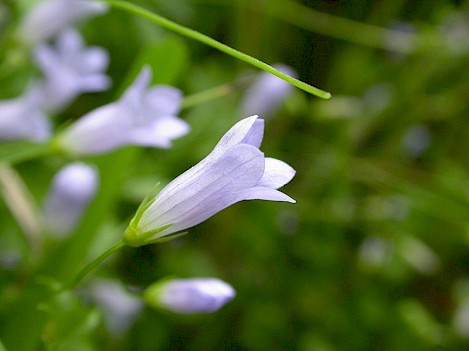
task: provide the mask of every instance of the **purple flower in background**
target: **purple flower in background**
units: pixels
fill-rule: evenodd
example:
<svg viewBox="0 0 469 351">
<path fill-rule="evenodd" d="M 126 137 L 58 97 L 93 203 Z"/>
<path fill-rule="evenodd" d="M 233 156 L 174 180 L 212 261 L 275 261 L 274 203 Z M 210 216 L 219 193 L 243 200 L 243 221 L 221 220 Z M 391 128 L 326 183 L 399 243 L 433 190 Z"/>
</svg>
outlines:
<svg viewBox="0 0 469 351">
<path fill-rule="evenodd" d="M 171 147 L 171 141 L 188 133 L 190 128 L 187 123 L 175 116 L 179 111 L 182 94 L 177 88 L 162 85 L 147 89 L 151 76 L 151 69 L 146 67 L 127 90 L 119 101 L 101 107 L 87 114 L 69 127 L 58 137 L 57 142 L 58 147 L 70 153 L 81 155 L 103 153 L 127 145 L 137 145 L 164 148 Z"/>
<path fill-rule="evenodd" d="M 95 168 L 82 163 L 73 163 L 60 170 L 53 179 L 51 188 L 46 198 L 44 205 L 44 219 L 46 227 L 50 233 L 56 236 L 64 236 L 74 230 L 76 225 L 81 218 L 89 203 L 95 195 L 98 185 L 98 174 Z"/>
<path fill-rule="evenodd" d="M 114 337 L 122 337 L 125 332 L 130 328 L 141 312 L 144 306 L 143 301 L 138 297 L 133 295 L 121 284 L 116 281 L 109 279 L 99 279 L 92 282 L 90 289 L 92 297 L 103 311 L 104 319 L 106 325 Z"/>
<path fill-rule="evenodd" d="M 104 3 L 98 1 L 84 0 L 48 0 L 41 1 L 35 6 L 26 15 L 22 22 L 20 29 L 20 37 L 26 42 L 34 45 L 40 42 L 47 40 L 51 38 L 66 28 L 72 26 L 76 23 L 86 18 L 106 12 L 109 6 Z"/>
<path fill-rule="evenodd" d="M 257 114 L 267 118 L 273 115 L 293 89 L 292 85 L 277 77 L 269 73 L 265 72 L 260 74 L 253 84 L 248 89 L 241 104 L 242 115 L 250 115 Z M 273 66 L 280 71 L 295 78 L 297 77 L 296 71 L 287 65 L 281 64 L 277 64 Z"/>
<path fill-rule="evenodd" d="M 150 305 L 157 308 L 163 308 L 174 312 L 183 314 L 206 313 L 210 313 L 219 309 L 234 298 L 236 294 L 232 286 L 220 280 L 212 278 L 193 278 L 189 279 L 175 279 L 158 282 L 152 285 L 145 291 L 144 296 L 146 302 Z"/>
<path fill-rule="evenodd" d="M 49 138 L 51 131 L 50 121 L 40 109 L 41 99 L 41 95 L 35 87 L 31 86 L 24 96 L 15 99 L 0 101 L 0 140 L 5 140 L 24 139 L 36 141 L 43 141 Z"/>
<path fill-rule="evenodd" d="M 37 64 L 41 69 L 45 77 L 44 81 L 39 84 L 43 94 L 43 108 L 48 111 L 55 112 L 67 107 L 76 97 L 82 93 L 89 92 L 94 92 L 106 90 L 110 85 L 110 81 L 109 77 L 102 73 L 107 67 L 109 60 L 108 54 L 104 49 L 97 47 L 85 47 L 83 40 L 79 33 L 73 29 L 68 29 L 60 34 L 56 42 L 56 46 L 52 47 L 45 44 L 39 45 L 35 51 L 35 57 Z"/>
<path fill-rule="evenodd" d="M 285 163 L 279 160 L 265 157 L 259 149 L 263 137 L 264 121 L 253 116 L 242 120 L 232 127 L 222 138 L 211 153 L 206 158 L 172 181 L 154 198 L 148 202 L 141 205 L 124 235 L 124 242 L 131 246 L 139 246 L 158 241 L 171 234 L 179 232 L 199 224 L 220 211 L 239 201 L 256 199 L 296 203 L 292 198 L 277 190 L 291 180 L 295 174 L 295 170 Z"/>
</svg>

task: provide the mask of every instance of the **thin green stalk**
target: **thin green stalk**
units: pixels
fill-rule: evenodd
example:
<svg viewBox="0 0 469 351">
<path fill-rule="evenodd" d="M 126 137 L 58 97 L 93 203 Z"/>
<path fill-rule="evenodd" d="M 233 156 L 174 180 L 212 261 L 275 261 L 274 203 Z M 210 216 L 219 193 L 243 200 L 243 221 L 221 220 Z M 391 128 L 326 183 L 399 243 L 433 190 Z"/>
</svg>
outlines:
<svg viewBox="0 0 469 351">
<path fill-rule="evenodd" d="M 290 0 L 283 0 L 279 2 L 268 3 L 267 14 L 273 17 L 284 21 L 298 27 L 318 33 L 355 43 L 376 48 L 385 49 L 405 53 L 410 53 L 417 38 L 416 34 L 406 33 L 348 19 L 314 10 L 303 5 Z"/>
<path fill-rule="evenodd" d="M 416 34 L 394 30 L 373 25 L 318 11 L 292 0 L 280 0 L 274 1 L 272 0 L 261 5 L 254 1 L 249 1 L 242 4 L 257 12 L 260 12 L 273 18 L 303 29 L 328 36 L 334 38 L 370 47 L 410 54 L 414 45 L 418 38 Z M 197 3 L 208 4 L 213 4 L 225 6 L 233 6 L 233 1 L 213 0 L 196 0 Z"/>
<path fill-rule="evenodd" d="M 245 76 L 238 79 L 232 82 L 214 87 L 185 97 L 182 102 L 182 108 L 184 109 L 198 105 L 230 94 L 251 82 L 255 76 Z"/>
<path fill-rule="evenodd" d="M 124 242 L 122 240 L 117 243 L 104 252 L 99 256 L 85 266 L 73 279 L 62 291 L 73 289 L 75 287 L 81 282 L 86 275 L 87 275 L 109 256 L 120 249 L 125 246 Z"/>
<path fill-rule="evenodd" d="M 232 48 L 205 35 L 171 21 L 165 18 L 155 14 L 138 6 L 125 1 L 113 0 L 102 0 L 115 8 L 124 10 L 146 18 L 151 21 L 160 25 L 167 29 L 205 44 L 265 71 L 270 73 L 287 82 L 309 93 L 324 99 L 329 99 L 331 94 L 294 78 L 253 57 Z"/>
</svg>

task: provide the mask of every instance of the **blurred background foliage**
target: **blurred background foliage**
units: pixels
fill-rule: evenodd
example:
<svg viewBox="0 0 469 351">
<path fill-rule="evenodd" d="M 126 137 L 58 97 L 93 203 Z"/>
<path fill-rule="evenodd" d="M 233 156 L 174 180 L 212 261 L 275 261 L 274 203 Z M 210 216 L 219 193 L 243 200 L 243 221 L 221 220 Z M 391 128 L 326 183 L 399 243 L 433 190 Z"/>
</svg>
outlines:
<svg viewBox="0 0 469 351">
<path fill-rule="evenodd" d="M 9 350 L 29 350 L 42 343 L 55 350 L 296 350 L 309 351 L 362 350 L 461 350 L 469 347 L 469 189 L 468 185 L 469 91 L 469 2 L 460 0 L 299 1 L 281 0 L 141 0 L 133 2 L 269 63 L 283 62 L 297 69 L 300 79 L 331 92 L 334 98 L 324 101 L 296 89 L 274 116 L 267 120 L 263 151 L 269 156 L 284 160 L 297 170 L 296 178 L 283 190 L 297 200 L 296 205 L 255 201 L 237 204 L 191 230 L 189 235 L 167 243 L 123 250 L 101 266 L 94 276 L 115 279 L 136 291 L 165 276 L 194 277 L 214 276 L 231 283 L 237 291 L 237 298 L 219 311 L 209 315 L 181 316 L 145 308 L 128 331 L 113 336 L 103 323 L 102 310 L 86 299 L 87 280 L 77 296 L 72 294 L 45 311 L 35 308 L 45 287 L 37 282 L 37 276 L 69 279 L 88 260 L 120 238 L 122 232 L 144 195 L 159 181 L 164 184 L 203 158 L 228 128 L 242 117 L 239 105 L 246 87 L 232 83 L 245 73 L 256 74 L 250 66 L 198 43 L 176 36 L 139 17 L 115 9 L 80 26 L 88 44 L 103 46 L 110 52 L 113 86 L 108 92 L 83 95 L 55 120 L 57 125 L 80 116 L 94 108 L 116 99 L 145 62 L 154 68 L 154 82 L 172 84 L 191 96 L 226 84 L 226 90 L 213 90 L 204 101 L 188 104 L 181 114 L 193 131 L 168 150 L 128 148 L 103 156 L 83 159 L 100 167 L 101 189 L 73 237 L 63 244 L 46 239 L 41 257 L 31 250 L 22 228 L 0 201 L 0 337 Z M 10 36 L 33 0 L 3 0 L 0 5 L 0 99 L 18 96 L 35 68 L 28 62 L 27 53 L 11 47 Z M 15 166 L 36 203 L 40 205 L 54 174 L 68 159 L 56 156 L 22 163 Z"/>
</svg>

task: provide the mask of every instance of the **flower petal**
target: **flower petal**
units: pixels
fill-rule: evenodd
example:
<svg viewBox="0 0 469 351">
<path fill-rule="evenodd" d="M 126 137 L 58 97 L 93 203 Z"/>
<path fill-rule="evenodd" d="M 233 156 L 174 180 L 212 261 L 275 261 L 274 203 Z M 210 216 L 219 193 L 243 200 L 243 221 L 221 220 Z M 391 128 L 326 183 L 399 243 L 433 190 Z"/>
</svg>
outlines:
<svg viewBox="0 0 469 351">
<path fill-rule="evenodd" d="M 257 186 L 266 187 L 273 189 L 277 189 L 281 187 L 291 181 L 294 176 L 296 172 L 293 168 L 284 162 L 273 158 L 265 158 L 265 171 Z"/>
<path fill-rule="evenodd" d="M 243 143 L 249 144 L 254 146 L 258 148 L 262 140 L 263 134 L 263 119 L 256 123 L 258 120 L 258 116 L 252 116 L 242 120 L 237 123 L 228 131 L 224 135 L 217 145 L 215 147 L 211 154 L 215 156 L 225 152 L 228 149 L 236 145 Z"/>
<path fill-rule="evenodd" d="M 189 125 L 184 121 L 174 116 L 161 116 L 151 123 L 137 127 L 130 131 L 129 140 L 132 143 L 136 145 L 159 147 L 167 148 L 171 146 L 171 141 L 187 134 L 190 130 Z"/>
<path fill-rule="evenodd" d="M 151 68 L 149 66 L 145 66 L 141 71 L 132 84 L 128 87 L 126 91 L 120 100 L 124 104 L 126 104 L 137 111 L 140 111 L 141 101 L 145 93 L 145 90 L 150 83 L 152 74 Z"/>
<path fill-rule="evenodd" d="M 239 199 L 235 202 L 246 200 L 261 200 L 278 201 L 285 202 L 296 203 L 296 201 L 287 195 L 277 190 L 265 187 L 254 187 L 243 191 L 238 194 Z"/>
<path fill-rule="evenodd" d="M 183 96 L 181 90 L 168 86 L 161 85 L 153 88 L 146 94 L 145 101 L 145 110 L 149 111 L 152 115 L 174 115 L 178 114 Z"/>
<path fill-rule="evenodd" d="M 263 153 L 253 146 L 241 144 L 232 148 L 222 157 L 206 165 L 198 172 L 187 177 L 185 173 L 175 179 L 166 186 L 156 198 L 155 202 L 146 210 L 142 216 L 140 225 L 143 232 L 170 224 L 175 224 L 164 231 L 159 233 L 158 237 L 186 229 L 200 223 L 225 208 L 236 202 L 237 197 L 232 195 L 256 185 L 264 172 L 264 158 Z"/>
</svg>

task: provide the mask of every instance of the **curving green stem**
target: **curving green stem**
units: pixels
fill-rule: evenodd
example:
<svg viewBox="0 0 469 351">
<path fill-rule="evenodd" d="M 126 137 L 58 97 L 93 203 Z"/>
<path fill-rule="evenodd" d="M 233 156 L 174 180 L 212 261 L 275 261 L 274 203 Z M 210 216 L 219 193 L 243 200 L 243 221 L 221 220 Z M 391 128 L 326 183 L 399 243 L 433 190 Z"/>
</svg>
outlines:
<svg viewBox="0 0 469 351">
<path fill-rule="evenodd" d="M 129 2 L 117 0 L 102 0 L 115 8 L 121 9 L 146 18 L 151 21 L 160 25 L 167 29 L 205 44 L 234 57 L 272 74 L 285 81 L 309 93 L 324 99 L 328 99 L 332 96 L 330 93 L 317 88 L 292 77 L 257 59 L 249 55 L 243 53 L 209 37 L 203 34 L 178 24 Z"/>
<path fill-rule="evenodd" d="M 80 271 L 77 274 L 69 284 L 64 287 L 61 291 L 71 290 L 79 284 L 85 276 L 89 273 L 95 268 L 103 261 L 109 256 L 123 247 L 126 246 L 122 240 L 117 243 L 104 252 L 99 256 L 89 263 Z"/>
</svg>

